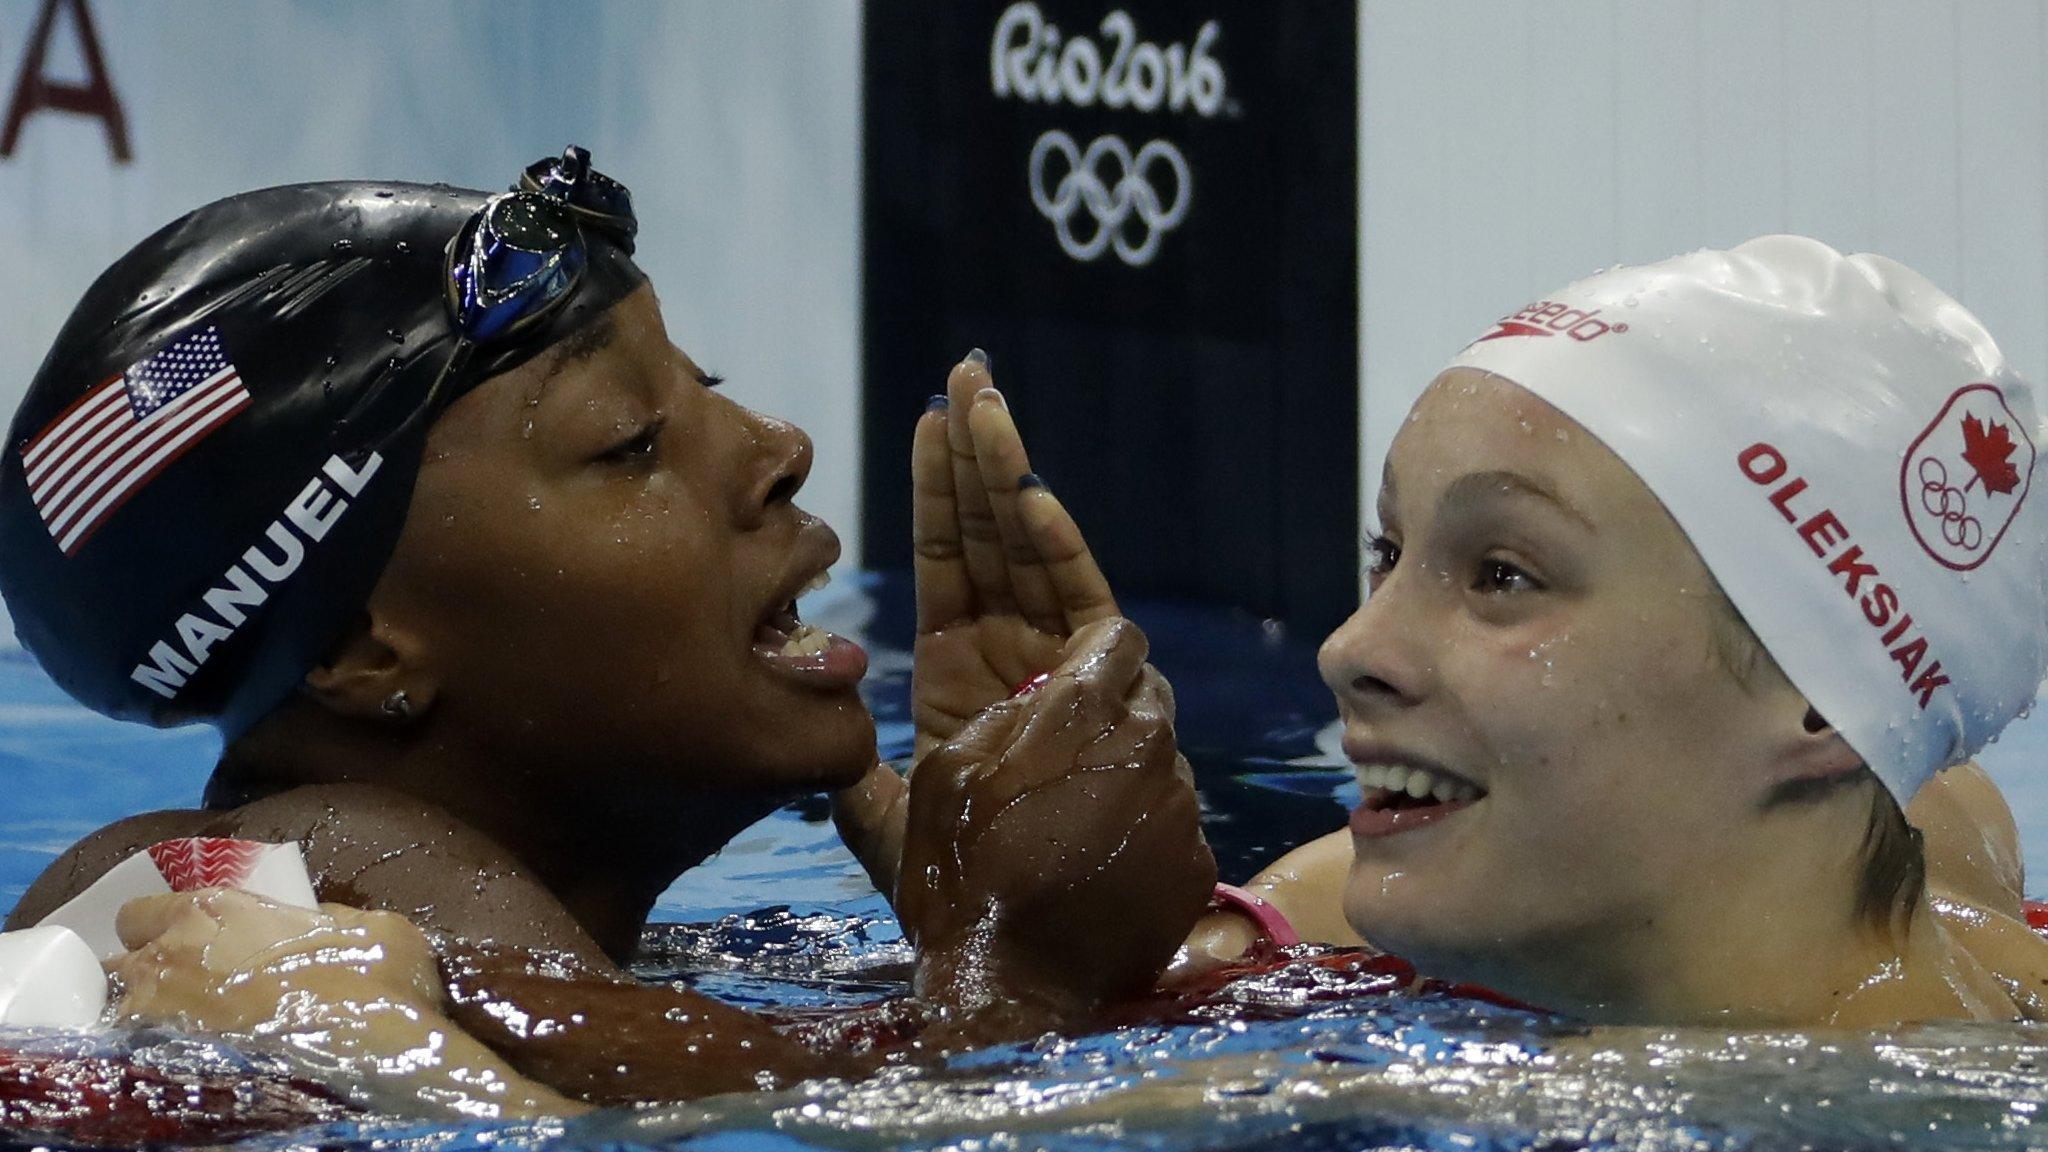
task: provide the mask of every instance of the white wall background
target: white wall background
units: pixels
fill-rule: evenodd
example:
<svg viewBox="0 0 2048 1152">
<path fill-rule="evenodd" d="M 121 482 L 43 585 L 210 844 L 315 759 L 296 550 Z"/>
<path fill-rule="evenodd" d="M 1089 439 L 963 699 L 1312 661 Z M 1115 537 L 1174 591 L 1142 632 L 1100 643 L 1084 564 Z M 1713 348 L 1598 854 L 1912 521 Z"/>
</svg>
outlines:
<svg viewBox="0 0 2048 1152">
<path fill-rule="evenodd" d="M 30 119 L 16 154 L 0 166 L 0 412 L 10 416 L 52 337 L 91 279 L 135 241 L 187 210 L 224 195 L 273 183 L 382 176 L 502 188 L 527 164 L 574 141 L 592 148 L 598 166 L 630 184 L 642 222 L 640 257 L 660 292 L 672 336 L 744 403 L 794 419 L 817 440 L 817 466 L 803 502 L 839 528 L 849 557 L 858 556 L 858 403 L 859 10 L 853 0 L 608 0 L 604 3 L 260 0 L 92 0 L 105 59 L 129 121 L 134 164 L 113 165 L 99 121 L 49 112 Z M 41 0 L 0 0 L 0 111 L 11 88 Z M 47 71 L 67 79 L 85 78 L 76 35 L 65 21 L 55 37 Z"/>
<path fill-rule="evenodd" d="M 1362 506 L 1370 509 L 1388 445 L 1405 411 L 1440 366 L 1491 321 L 1553 288 L 1612 263 L 1638 263 L 1779 231 L 1810 234 L 1846 251 L 1876 251 L 1904 261 L 1961 298 L 1985 323 L 2023 375 L 2048 383 L 2048 6 L 2034 0 L 1568 0 L 1532 5 L 1476 0 L 1362 0 L 1360 33 Z M 2016 724 L 1984 758 L 2013 800 L 2039 877 L 2048 866 L 2048 718 Z"/>
</svg>

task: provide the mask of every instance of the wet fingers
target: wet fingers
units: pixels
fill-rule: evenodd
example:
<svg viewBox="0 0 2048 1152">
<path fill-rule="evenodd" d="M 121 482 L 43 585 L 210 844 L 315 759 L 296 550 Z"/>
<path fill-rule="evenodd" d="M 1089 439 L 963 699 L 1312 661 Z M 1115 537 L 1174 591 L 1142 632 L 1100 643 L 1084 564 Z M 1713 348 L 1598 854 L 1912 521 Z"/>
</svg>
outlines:
<svg viewBox="0 0 2048 1152">
<path fill-rule="evenodd" d="M 1091 622 L 1075 632 L 1063 650 L 1061 666 L 1053 672 L 1055 678 L 1070 677 L 1089 691 L 1113 692 L 1120 700 L 1144 669 L 1149 655 L 1149 642 L 1141 629 L 1128 619 L 1118 615 Z"/>
<path fill-rule="evenodd" d="M 1020 483 L 1031 473 L 1031 465 L 1012 416 L 1001 393 L 992 387 L 977 392 L 969 419 L 981 481 L 991 505 L 1009 571 L 1011 586 L 1019 611 L 1034 627 L 1058 635 L 1069 631 L 1060 598 L 1022 516 L 1019 503 L 1025 492 Z"/>
<path fill-rule="evenodd" d="M 952 369 L 948 381 L 947 443 L 949 448 L 958 532 L 967 573 L 981 613 L 1014 611 L 1015 602 L 999 531 L 989 496 L 983 485 L 969 421 L 976 393 L 993 385 L 985 359 L 974 358 L 978 351 Z"/>
<path fill-rule="evenodd" d="M 1024 531 L 1030 539 L 1059 602 L 1069 630 L 1077 630 L 1088 624 L 1118 615 L 1118 607 L 1107 580 L 1088 547 L 1080 529 L 1060 501 L 1034 476 L 1034 481 L 1020 493 L 1018 508 Z"/>
<path fill-rule="evenodd" d="M 124 947 L 132 951 L 154 944 L 177 946 L 202 944 L 217 932 L 219 925 L 212 911 L 219 889 L 194 892 L 172 892 L 136 898 L 123 904 L 117 912 L 115 920 L 116 932 Z"/>
<path fill-rule="evenodd" d="M 913 502 L 912 507 L 913 559 L 919 632 L 932 632 L 972 615 L 974 600 L 973 584 L 967 568 L 955 492 L 953 464 L 948 439 L 948 410 L 938 397 L 917 424 L 912 445 Z"/>
</svg>

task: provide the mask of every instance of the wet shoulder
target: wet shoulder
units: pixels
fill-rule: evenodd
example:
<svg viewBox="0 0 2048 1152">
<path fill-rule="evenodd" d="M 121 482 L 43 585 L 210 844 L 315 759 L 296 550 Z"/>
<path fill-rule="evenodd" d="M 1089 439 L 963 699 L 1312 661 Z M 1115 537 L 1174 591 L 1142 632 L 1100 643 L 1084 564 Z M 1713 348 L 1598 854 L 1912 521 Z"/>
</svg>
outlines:
<svg viewBox="0 0 2048 1152">
<path fill-rule="evenodd" d="M 164 840 L 201 834 L 218 814 L 196 809 L 172 809 L 130 816 L 93 832 L 59 855 L 31 884 L 4 923 L 6 931 L 30 927 L 98 880 L 104 873 L 137 852 Z"/>
<path fill-rule="evenodd" d="M 2011 808 L 1990 776 L 1974 762 L 1950 768 L 1929 781 L 1906 809 L 1908 821 L 1922 832 L 1929 892 L 2014 917 L 2021 916 L 2024 869 L 2020 839 Z"/>
<path fill-rule="evenodd" d="M 1361 946 L 1367 944 L 1347 921 L 1344 912 L 1344 896 L 1354 856 L 1352 837 L 1348 830 L 1339 830 L 1301 845 L 1268 866 L 1244 886 L 1276 906 L 1304 940 L 1346 946 Z"/>
<path fill-rule="evenodd" d="M 2006 989 L 2018 1011 L 2031 1021 L 2048 1020 L 2048 943 L 2021 919 L 1937 892 L 1930 901 L 1937 921 L 1967 958 Z"/>
<path fill-rule="evenodd" d="M 163 840 L 189 836 L 218 836 L 300 845 L 319 900 L 404 915 L 421 927 L 470 941 L 490 941 L 537 951 L 563 951 L 595 958 L 603 954 L 553 895 L 493 840 L 436 806 L 389 789 L 343 784 L 300 787 L 227 810 L 176 809 L 131 816 L 93 833 L 59 856 L 28 889 L 6 922 L 9 929 L 32 926 L 127 858 Z"/>
<path fill-rule="evenodd" d="M 440 807 L 394 790 L 365 785 L 340 784 L 302 787 L 261 799 L 224 814 L 213 834 L 274 842 L 296 841 L 301 847 L 321 901 L 402 914 L 423 928 L 476 942 L 489 941 L 532 950 L 560 950 L 601 957 L 600 952 L 557 899 L 501 845 Z"/>
</svg>

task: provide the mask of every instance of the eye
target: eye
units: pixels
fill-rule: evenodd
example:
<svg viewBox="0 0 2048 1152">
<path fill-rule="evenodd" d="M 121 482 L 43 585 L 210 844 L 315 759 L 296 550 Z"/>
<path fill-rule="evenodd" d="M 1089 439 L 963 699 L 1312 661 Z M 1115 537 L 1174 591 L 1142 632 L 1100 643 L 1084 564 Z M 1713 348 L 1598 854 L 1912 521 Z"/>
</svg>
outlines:
<svg viewBox="0 0 2048 1152">
<path fill-rule="evenodd" d="M 1375 533 L 1368 536 L 1363 542 L 1367 577 L 1370 585 L 1375 586 L 1390 574 L 1400 559 L 1401 547 L 1387 535 Z"/>
<path fill-rule="evenodd" d="M 631 438 L 617 444 L 594 457 L 594 462 L 605 464 L 632 464 L 650 460 L 655 453 L 659 436 L 665 424 L 665 419 L 657 419 L 640 428 Z"/>
<path fill-rule="evenodd" d="M 1481 561 L 1473 582 L 1473 589 L 1482 593 L 1495 594 L 1543 590 L 1541 582 L 1521 568 L 1505 560 L 1489 558 Z"/>
</svg>

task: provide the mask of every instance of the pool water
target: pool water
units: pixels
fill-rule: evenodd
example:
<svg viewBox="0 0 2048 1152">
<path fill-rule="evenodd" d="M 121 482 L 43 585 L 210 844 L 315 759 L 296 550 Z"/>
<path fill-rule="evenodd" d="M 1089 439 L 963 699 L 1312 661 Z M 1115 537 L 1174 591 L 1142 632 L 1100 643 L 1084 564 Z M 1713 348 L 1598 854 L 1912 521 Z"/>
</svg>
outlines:
<svg viewBox="0 0 2048 1152">
<path fill-rule="evenodd" d="M 191 1125 L 184 1139 L 249 1149 L 688 1148 L 693 1149 L 1330 1148 L 1535 1149 L 2023 1148 L 2048 1144 L 2036 1116 L 2048 1099 L 2048 1030 L 1951 1025 L 1871 1035 L 1586 1032 L 1568 1021 L 1453 995 L 1392 993 L 1387 977 L 1304 962 L 1237 980 L 1206 1005 L 1104 1033 L 989 1049 L 936 1068 L 894 1070 L 860 1083 L 828 1082 L 683 1106 L 607 1111 L 563 1125 L 444 1124 L 366 1117 L 323 1106 L 270 1060 L 201 1039 L 151 1032 L 112 1035 L 0 1034 L 0 1045 L 33 1058 L 102 1059 L 207 1089 L 247 1110 L 259 1132 Z M 781 810 L 679 881 L 660 901 L 635 968 L 644 979 L 677 980 L 747 1008 L 822 1009 L 902 994 L 909 953 L 883 901 L 837 842 L 820 800 Z M 1288 847 L 1337 828 L 1357 795 L 1329 729 L 1334 710 L 1313 669 L 1314 641 L 1252 617 L 1204 606 L 1129 604 L 1178 691 L 1181 740 L 1203 794 L 1207 830 L 1225 879 L 1242 880 Z M 218 744 L 203 730 L 156 733 L 103 721 L 71 705 L 19 651 L 0 650 L 0 774 L 11 796 L 0 816 L 0 907 L 10 906 L 44 865 L 79 836 L 119 815 L 194 802 Z M 886 757 L 906 756 L 911 592 L 903 578 L 871 576 L 838 584 L 805 605 L 805 618 L 867 639 L 873 660 L 867 689 Z M 2048 737 L 2027 723 L 1986 757 L 2018 811 L 2031 865 L 2048 866 L 2048 787 L 2026 769 L 2048 763 Z M 32 1145 L 62 1134 L 41 1132 L 0 1073 L 0 1137 Z M 68 1127 L 71 1142 L 111 1137 Z"/>
</svg>

